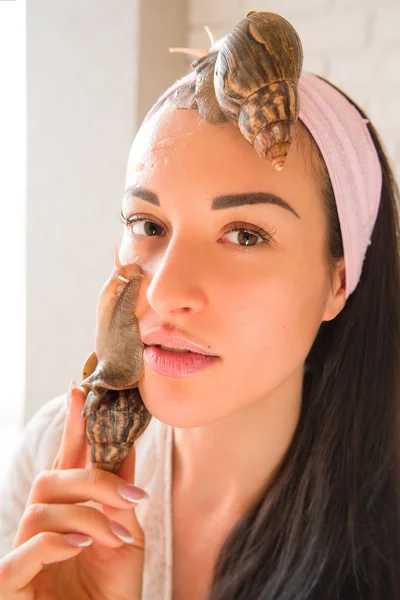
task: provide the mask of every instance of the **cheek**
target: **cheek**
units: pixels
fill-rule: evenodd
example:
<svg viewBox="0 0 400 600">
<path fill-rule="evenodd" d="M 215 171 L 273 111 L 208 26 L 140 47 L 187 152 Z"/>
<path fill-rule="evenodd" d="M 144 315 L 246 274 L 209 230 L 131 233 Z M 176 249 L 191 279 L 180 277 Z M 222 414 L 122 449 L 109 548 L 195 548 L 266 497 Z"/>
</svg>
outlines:
<svg viewBox="0 0 400 600">
<path fill-rule="evenodd" d="M 305 286 L 295 280 L 290 284 L 286 278 L 279 282 L 247 287 L 236 284 L 219 291 L 213 290 L 212 314 L 207 313 L 201 321 L 201 330 L 206 341 L 208 331 L 219 348 L 222 359 L 210 368 L 192 377 L 177 380 L 156 375 L 147 369 L 138 386 L 141 395 L 149 411 L 162 422 L 178 427 L 197 427 L 223 419 L 269 394 L 287 380 L 304 361 L 317 331 L 317 320 L 311 304 L 311 295 L 304 292 Z M 146 301 L 144 295 L 142 299 L 144 314 Z M 199 315 L 192 321 L 200 323 Z"/>
<path fill-rule="evenodd" d="M 288 272 L 272 279 L 268 278 L 258 286 L 252 285 L 246 292 L 242 291 L 231 297 L 226 317 L 230 322 L 229 347 L 238 349 L 232 353 L 232 366 L 235 371 L 247 375 L 248 380 L 263 380 L 263 385 L 267 386 L 277 383 L 305 361 L 319 328 L 323 309 L 321 299 L 324 292 L 323 278 L 313 269 L 313 277 L 305 275 L 301 269 L 289 276 Z"/>
</svg>

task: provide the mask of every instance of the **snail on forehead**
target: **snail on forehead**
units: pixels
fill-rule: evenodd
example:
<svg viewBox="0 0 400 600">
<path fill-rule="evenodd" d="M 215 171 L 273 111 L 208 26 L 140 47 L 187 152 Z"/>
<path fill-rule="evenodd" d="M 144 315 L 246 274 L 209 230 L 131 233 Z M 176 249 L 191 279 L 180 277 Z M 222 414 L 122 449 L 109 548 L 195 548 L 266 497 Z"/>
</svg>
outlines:
<svg viewBox="0 0 400 600">
<path fill-rule="evenodd" d="M 299 114 L 299 96 L 298 85 L 303 63 L 303 53 L 301 41 L 296 31 L 288 21 L 276 13 L 251 11 L 228 35 L 216 41 L 209 30 L 211 45 L 209 49 L 170 48 L 170 50 L 198 56 L 191 66 L 197 73 L 196 82 L 184 90 L 178 90 L 175 94 L 178 107 L 198 110 L 202 117 L 212 123 L 228 122 L 239 128 L 242 134 L 262 158 L 269 160 L 276 170 L 282 170 L 294 135 L 294 126 Z"/>
<path fill-rule="evenodd" d="M 98 303 L 95 342 L 95 351 L 88 358 L 83 366 L 81 386 L 86 394 L 86 400 L 82 414 L 86 420 L 86 436 L 88 441 L 92 466 L 100 469 L 116 472 L 136 440 L 146 429 L 151 419 L 151 415 L 145 407 L 136 384 L 143 373 L 143 355 L 144 345 L 140 338 L 135 312 L 140 281 L 143 276 L 139 265 L 135 262 L 125 265 L 121 265 L 114 237 L 114 270 L 100 292 Z"/>
</svg>

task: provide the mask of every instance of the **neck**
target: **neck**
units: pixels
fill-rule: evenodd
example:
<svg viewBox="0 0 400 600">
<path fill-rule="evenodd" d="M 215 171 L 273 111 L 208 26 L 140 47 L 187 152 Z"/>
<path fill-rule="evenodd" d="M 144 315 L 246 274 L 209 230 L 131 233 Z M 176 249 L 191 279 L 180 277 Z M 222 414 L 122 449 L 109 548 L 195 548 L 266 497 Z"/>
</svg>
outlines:
<svg viewBox="0 0 400 600">
<path fill-rule="evenodd" d="M 243 513 L 263 492 L 281 463 L 291 443 L 300 415 L 303 377 L 304 373 L 302 369 L 267 396 L 251 404 L 220 421 L 194 428 L 173 428 L 173 486 L 176 495 L 204 514 L 220 510 L 225 514 L 229 513 L 235 518 Z"/>
</svg>

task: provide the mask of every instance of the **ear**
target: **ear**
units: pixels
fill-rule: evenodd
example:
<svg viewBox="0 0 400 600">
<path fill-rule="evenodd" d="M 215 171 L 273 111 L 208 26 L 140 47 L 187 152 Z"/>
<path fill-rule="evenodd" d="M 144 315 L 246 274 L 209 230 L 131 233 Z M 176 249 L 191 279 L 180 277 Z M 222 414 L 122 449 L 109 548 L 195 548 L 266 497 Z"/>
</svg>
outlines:
<svg viewBox="0 0 400 600">
<path fill-rule="evenodd" d="M 346 277 L 344 261 L 344 257 L 337 262 L 334 268 L 334 272 L 332 277 L 322 321 L 329 321 L 334 319 L 341 311 L 344 307 L 346 302 L 345 294 L 346 292 Z"/>
</svg>

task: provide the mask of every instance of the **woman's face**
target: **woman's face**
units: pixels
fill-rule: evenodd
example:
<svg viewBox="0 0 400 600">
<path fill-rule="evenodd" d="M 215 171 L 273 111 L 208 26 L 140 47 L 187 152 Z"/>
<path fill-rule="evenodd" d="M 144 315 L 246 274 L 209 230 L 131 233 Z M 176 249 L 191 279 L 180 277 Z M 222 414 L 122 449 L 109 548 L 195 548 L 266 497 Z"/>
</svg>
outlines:
<svg viewBox="0 0 400 600">
<path fill-rule="evenodd" d="M 268 162 L 260 158 L 238 130 L 229 124 L 213 125 L 204 120 L 198 113 L 182 109 L 161 108 L 138 132 L 130 152 L 126 187 L 139 186 L 157 195 L 159 206 L 134 195 L 125 194 L 121 211 L 128 220 L 135 214 L 147 220 L 126 226 L 120 252 L 122 263 L 131 262 L 137 255 L 143 274 L 135 313 L 141 334 L 157 326 L 167 325 L 206 347 L 220 358 L 206 369 L 188 377 L 174 378 L 154 373 L 145 362 L 143 377 L 138 382 L 139 391 L 149 411 L 159 420 L 177 427 L 197 427 L 226 418 L 260 400 L 268 400 L 280 389 L 293 393 L 293 382 L 302 380 L 304 362 L 322 321 L 334 318 L 344 305 L 344 289 L 340 290 L 340 276 L 331 283 L 323 250 L 327 224 L 319 191 L 306 152 L 293 141 L 283 172 L 276 172 Z M 257 203 L 212 209 L 213 202 L 218 196 L 263 193 L 281 198 L 291 209 L 268 203 Z M 249 230 L 260 228 L 265 230 L 266 242 L 258 233 L 231 231 L 237 225 Z"/>
</svg>

